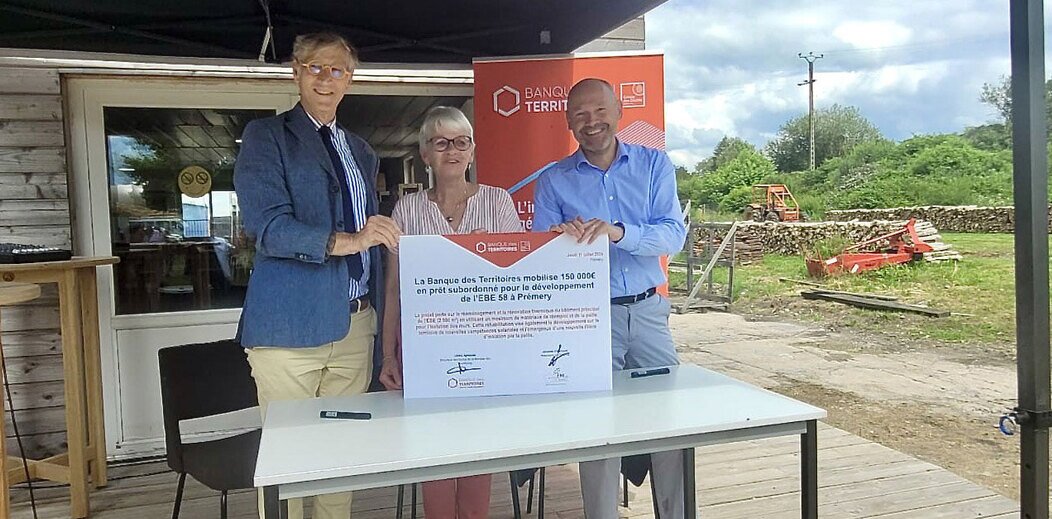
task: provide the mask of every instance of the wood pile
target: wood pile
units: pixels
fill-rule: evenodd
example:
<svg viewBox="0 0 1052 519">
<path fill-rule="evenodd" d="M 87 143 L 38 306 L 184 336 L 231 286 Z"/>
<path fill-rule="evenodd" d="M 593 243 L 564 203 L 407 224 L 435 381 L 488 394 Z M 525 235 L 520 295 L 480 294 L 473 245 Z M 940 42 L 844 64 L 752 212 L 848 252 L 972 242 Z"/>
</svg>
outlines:
<svg viewBox="0 0 1052 519">
<path fill-rule="evenodd" d="M 826 220 L 839 221 L 905 220 L 912 218 L 926 220 L 945 232 L 966 232 L 1009 233 L 1014 231 L 1014 206 L 989 207 L 973 206 L 921 206 L 884 209 L 832 210 L 825 213 Z M 1052 206 L 1048 212 L 1052 216 Z"/>
<path fill-rule="evenodd" d="M 902 228 L 907 221 L 827 222 L 809 222 L 795 223 L 738 221 L 735 244 L 735 256 L 739 265 L 761 260 L 765 253 L 788 255 L 797 255 L 810 248 L 820 240 L 842 236 L 851 243 L 858 243 Z M 927 261 L 961 260 L 960 254 L 944 243 L 938 229 L 929 222 L 919 221 L 915 224 L 919 237 L 937 250 L 924 254 Z M 731 224 L 702 224 L 707 228 L 703 231 L 692 228 L 691 238 L 694 242 L 694 254 L 703 258 L 707 250 L 709 254 L 716 249 L 729 229 Z"/>
<path fill-rule="evenodd" d="M 720 245 L 731 227 L 731 223 L 703 223 L 692 225 L 688 239 L 693 245 L 693 253 L 695 257 L 707 261 Z M 741 232 L 741 222 L 736 233 L 733 253 L 736 265 L 745 265 L 762 260 L 764 251 L 762 242 L 758 241 L 755 237 L 746 235 Z M 728 247 L 721 256 L 721 261 L 730 261 L 732 251 Z"/>
<path fill-rule="evenodd" d="M 957 261 L 963 259 L 960 253 L 954 250 L 951 245 L 944 243 L 938 229 L 930 222 L 924 220 L 920 220 L 915 223 L 914 227 L 921 240 L 933 248 L 934 252 L 927 252 L 923 254 L 925 261 L 932 262 Z"/>
</svg>

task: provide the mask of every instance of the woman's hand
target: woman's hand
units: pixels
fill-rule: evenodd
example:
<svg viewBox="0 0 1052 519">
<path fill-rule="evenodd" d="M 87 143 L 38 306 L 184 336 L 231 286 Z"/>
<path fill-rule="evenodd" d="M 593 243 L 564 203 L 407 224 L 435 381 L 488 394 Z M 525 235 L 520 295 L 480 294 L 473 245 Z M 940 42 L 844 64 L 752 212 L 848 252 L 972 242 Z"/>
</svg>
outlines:
<svg viewBox="0 0 1052 519">
<path fill-rule="evenodd" d="M 484 228 L 478 228 L 473 230 L 468 234 L 488 234 L 488 230 Z"/>
<path fill-rule="evenodd" d="M 401 360 L 396 356 L 388 356 L 383 359 L 381 371 L 379 376 L 379 380 L 387 390 L 403 390 L 402 369 Z"/>
</svg>

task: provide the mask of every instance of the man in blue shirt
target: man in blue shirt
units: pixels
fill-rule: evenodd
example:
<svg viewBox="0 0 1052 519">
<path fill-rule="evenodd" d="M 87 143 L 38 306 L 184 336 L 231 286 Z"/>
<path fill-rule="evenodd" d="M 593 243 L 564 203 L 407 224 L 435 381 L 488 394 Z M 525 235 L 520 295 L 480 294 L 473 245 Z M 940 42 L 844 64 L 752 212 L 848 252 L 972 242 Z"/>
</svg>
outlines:
<svg viewBox="0 0 1052 519">
<path fill-rule="evenodd" d="M 680 252 L 687 235 L 677 195 L 674 166 L 663 151 L 622 143 L 615 137 L 622 110 L 610 84 L 600 79 L 586 79 L 577 83 L 568 94 L 566 115 L 569 128 L 580 145 L 578 151 L 557 163 L 541 176 L 536 187 L 533 228 L 563 232 L 590 243 L 603 234 L 610 239 L 612 358 L 613 370 L 657 367 L 679 364 L 668 324 L 670 303 L 655 290 L 667 280 L 658 258 Z M 616 519 L 620 458 L 580 463 L 585 514 L 588 519 Z M 684 518 L 682 450 L 652 454 L 652 478 L 655 483 L 659 514 L 662 519 Z"/>
</svg>

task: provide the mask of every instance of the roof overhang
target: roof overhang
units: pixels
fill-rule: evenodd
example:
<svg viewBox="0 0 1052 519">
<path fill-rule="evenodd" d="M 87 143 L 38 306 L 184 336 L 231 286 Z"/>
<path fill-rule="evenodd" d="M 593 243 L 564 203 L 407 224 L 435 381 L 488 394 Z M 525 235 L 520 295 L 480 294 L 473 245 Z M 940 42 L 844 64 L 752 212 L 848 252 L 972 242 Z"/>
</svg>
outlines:
<svg viewBox="0 0 1052 519">
<path fill-rule="evenodd" d="M 313 0 L 309 1 L 279 0 L 93 0 L 89 2 L 58 0 L 0 0 L 0 47 L 79 51 L 203 58 L 262 59 L 269 62 L 286 61 L 290 55 L 292 42 L 297 34 L 325 30 L 344 34 L 359 48 L 362 61 L 394 63 L 469 63 L 473 57 L 568 53 L 661 4 L 665 0 L 463 0 L 458 2 Z"/>
</svg>

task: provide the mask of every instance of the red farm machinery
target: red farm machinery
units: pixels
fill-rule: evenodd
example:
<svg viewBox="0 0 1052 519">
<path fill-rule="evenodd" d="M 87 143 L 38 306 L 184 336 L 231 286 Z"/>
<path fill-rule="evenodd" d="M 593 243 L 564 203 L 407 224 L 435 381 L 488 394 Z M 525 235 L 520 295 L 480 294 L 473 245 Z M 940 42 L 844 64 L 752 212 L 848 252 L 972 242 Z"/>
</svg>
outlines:
<svg viewBox="0 0 1052 519">
<path fill-rule="evenodd" d="M 809 275 L 813 277 L 823 277 L 829 275 L 843 273 L 856 273 L 864 271 L 875 270 L 888 265 L 902 264 L 921 259 L 924 253 L 932 252 L 936 250 L 918 236 L 915 219 L 911 219 L 904 227 L 893 232 L 872 238 L 845 248 L 843 252 L 831 258 L 809 257 L 805 258 Z"/>
</svg>

